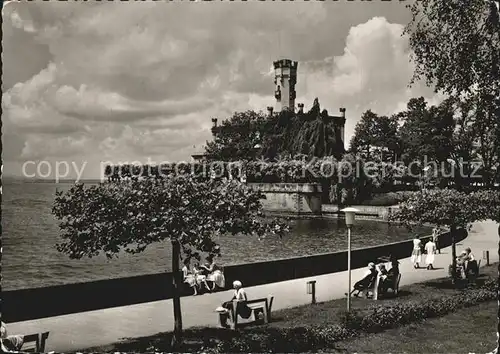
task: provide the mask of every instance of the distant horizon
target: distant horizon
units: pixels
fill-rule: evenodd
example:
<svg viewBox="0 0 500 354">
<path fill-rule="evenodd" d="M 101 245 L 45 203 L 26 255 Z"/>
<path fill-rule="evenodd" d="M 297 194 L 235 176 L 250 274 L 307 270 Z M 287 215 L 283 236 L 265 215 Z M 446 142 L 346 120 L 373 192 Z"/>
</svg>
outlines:
<svg viewBox="0 0 500 354">
<path fill-rule="evenodd" d="M 83 178 L 79 179 L 73 178 L 61 178 L 58 180 L 55 178 L 34 178 L 22 176 L 8 175 L 2 176 L 3 181 L 4 180 L 17 180 L 29 182 L 60 182 L 58 183 L 65 182 L 86 181 L 101 181 L 101 179 L 99 178 Z"/>
</svg>

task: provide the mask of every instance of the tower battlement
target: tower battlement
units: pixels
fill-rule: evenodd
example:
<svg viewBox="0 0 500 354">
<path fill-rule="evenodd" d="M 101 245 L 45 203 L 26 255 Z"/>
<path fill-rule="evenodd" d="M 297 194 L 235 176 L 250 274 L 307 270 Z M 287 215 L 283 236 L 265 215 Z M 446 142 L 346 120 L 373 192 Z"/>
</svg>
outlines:
<svg viewBox="0 0 500 354">
<path fill-rule="evenodd" d="M 289 59 L 281 59 L 273 62 L 274 65 L 274 69 L 283 68 L 289 68 L 297 70 L 298 66 L 298 62 L 297 61 L 293 61 Z"/>
</svg>

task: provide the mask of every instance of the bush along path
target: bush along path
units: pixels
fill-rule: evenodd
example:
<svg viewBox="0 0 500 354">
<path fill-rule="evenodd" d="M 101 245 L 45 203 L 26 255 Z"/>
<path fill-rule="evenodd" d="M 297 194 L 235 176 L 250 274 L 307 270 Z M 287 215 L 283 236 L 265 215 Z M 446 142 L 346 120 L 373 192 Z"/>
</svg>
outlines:
<svg viewBox="0 0 500 354">
<path fill-rule="evenodd" d="M 496 265 L 483 268 L 487 275 L 476 287 L 461 289 L 444 289 L 451 284 L 451 279 L 445 278 L 422 284 L 422 288 L 418 285 L 412 285 L 402 288 L 402 295 L 405 291 L 411 295 L 384 300 L 376 304 L 363 306 L 352 311 L 349 315 L 339 310 L 337 302 L 344 302 L 340 299 L 321 304 L 304 306 L 300 308 L 279 311 L 274 318 L 278 321 L 268 326 L 243 328 L 237 331 L 215 328 L 200 327 L 187 329 L 185 346 L 182 351 L 212 353 L 241 352 L 314 352 L 322 350 L 334 350 L 339 342 L 365 334 L 381 332 L 388 329 L 420 322 L 427 319 L 439 317 L 485 302 L 495 300 L 497 296 L 497 286 L 495 277 Z M 132 339 L 110 346 L 97 348 L 96 352 L 171 352 L 170 341 L 171 333 L 162 333 L 154 336 Z M 315 319 L 310 318 L 318 311 L 330 312 L 331 317 L 326 317 L 324 321 Z M 279 321 L 280 315 L 285 315 L 289 320 Z M 306 325 L 295 326 L 295 323 L 310 323 Z"/>
</svg>

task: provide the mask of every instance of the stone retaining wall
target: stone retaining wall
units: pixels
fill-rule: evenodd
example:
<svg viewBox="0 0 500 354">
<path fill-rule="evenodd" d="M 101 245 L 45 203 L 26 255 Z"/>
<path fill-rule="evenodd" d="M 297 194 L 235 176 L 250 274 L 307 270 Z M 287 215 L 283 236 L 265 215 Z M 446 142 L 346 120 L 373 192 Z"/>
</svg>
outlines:
<svg viewBox="0 0 500 354">
<path fill-rule="evenodd" d="M 290 213 L 298 215 L 305 215 L 309 214 L 316 215 L 321 215 L 322 211 L 322 189 L 320 184 L 304 183 L 248 183 L 247 185 L 254 190 L 260 191 L 266 197 L 261 202 L 265 212 L 280 213 Z"/>
<path fill-rule="evenodd" d="M 391 206 L 372 206 L 358 205 L 350 206 L 359 210 L 360 210 L 359 216 L 362 218 L 364 217 L 381 219 L 383 220 L 387 220 L 389 215 L 399 208 L 397 205 Z M 339 212 L 338 211 L 338 206 L 331 204 L 324 204 L 322 207 L 323 214 L 334 215 L 338 216 Z"/>
</svg>

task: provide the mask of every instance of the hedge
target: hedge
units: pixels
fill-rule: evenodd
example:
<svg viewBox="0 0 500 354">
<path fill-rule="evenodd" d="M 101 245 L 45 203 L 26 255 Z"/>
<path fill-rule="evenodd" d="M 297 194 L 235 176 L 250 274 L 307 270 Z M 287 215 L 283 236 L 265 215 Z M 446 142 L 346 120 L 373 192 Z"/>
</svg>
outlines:
<svg viewBox="0 0 500 354">
<path fill-rule="evenodd" d="M 459 293 L 441 298 L 420 303 L 416 302 L 401 303 L 393 306 L 376 306 L 370 309 L 368 314 L 362 315 L 356 311 L 341 315 L 341 324 L 334 325 L 294 327 L 284 328 L 264 327 L 235 332 L 232 338 L 223 339 L 213 348 L 206 348 L 205 352 L 219 353 L 228 352 L 296 352 L 315 351 L 320 349 L 333 348 L 336 342 L 364 333 L 371 333 L 378 332 L 394 327 L 445 315 L 460 309 L 476 305 L 482 302 L 493 300 L 497 298 L 497 283 L 491 279 L 481 287 L 474 289 L 467 289 Z"/>
</svg>

